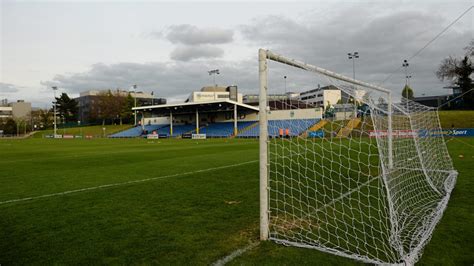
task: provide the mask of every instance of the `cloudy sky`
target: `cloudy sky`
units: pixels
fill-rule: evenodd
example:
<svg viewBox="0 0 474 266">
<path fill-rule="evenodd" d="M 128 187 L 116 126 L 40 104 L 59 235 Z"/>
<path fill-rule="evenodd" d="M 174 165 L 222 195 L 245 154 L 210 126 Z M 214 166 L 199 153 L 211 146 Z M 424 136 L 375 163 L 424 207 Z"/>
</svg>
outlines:
<svg viewBox="0 0 474 266">
<path fill-rule="evenodd" d="M 134 83 L 141 89 L 173 101 L 183 101 L 190 92 L 213 82 L 207 71 L 213 69 L 220 69 L 221 74 L 216 77 L 216 82 L 223 85 L 238 85 L 240 92 L 257 93 L 258 79 L 257 48 L 270 49 L 281 54 L 347 75 L 352 76 L 352 62 L 347 57 L 348 52 L 359 51 L 360 57 L 356 62 L 356 78 L 379 84 L 391 75 L 382 85 L 398 93 L 405 84 L 405 75 L 401 66 L 403 59 L 408 59 L 472 5 L 471 1 L 357 1 L 327 1 L 285 2 L 259 1 L 238 2 L 222 1 L 218 2 L 144 1 L 137 3 L 130 1 L 20 1 L 0 0 L 1 27 L 0 66 L 0 98 L 29 100 L 37 107 L 45 107 L 52 97 L 51 85 L 75 97 L 83 90 L 117 88 L 128 89 Z M 416 96 L 444 94 L 448 92 L 434 74 L 441 60 L 448 55 L 463 56 L 465 47 L 473 38 L 473 12 L 472 10 L 409 62 L 410 81 Z M 295 92 L 315 87 L 319 83 L 326 85 L 324 80 L 276 64 L 271 65 L 271 92 L 284 91 L 283 75 L 287 76 L 287 89 Z"/>
</svg>

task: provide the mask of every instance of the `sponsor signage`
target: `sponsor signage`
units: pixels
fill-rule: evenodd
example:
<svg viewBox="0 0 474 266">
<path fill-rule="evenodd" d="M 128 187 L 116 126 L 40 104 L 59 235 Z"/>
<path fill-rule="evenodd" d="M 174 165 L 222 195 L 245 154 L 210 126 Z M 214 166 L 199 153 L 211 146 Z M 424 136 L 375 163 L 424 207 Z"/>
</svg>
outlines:
<svg viewBox="0 0 474 266">
<path fill-rule="evenodd" d="M 61 135 L 54 135 L 54 138 L 63 138 L 63 136 Z"/>
<path fill-rule="evenodd" d="M 392 131 L 392 135 L 393 137 L 406 138 L 413 138 L 413 137 L 418 135 L 417 131 L 413 130 L 394 130 Z M 375 131 L 371 130 L 370 132 L 369 130 L 369 137 L 386 137 L 388 134 L 389 133 L 385 130 L 381 130 Z"/>
<path fill-rule="evenodd" d="M 66 139 L 73 139 L 74 137 L 74 135 L 63 135 L 63 138 Z"/>
<path fill-rule="evenodd" d="M 206 134 L 192 134 L 192 139 L 206 139 Z"/>
<path fill-rule="evenodd" d="M 317 131 L 309 131 L 308 133 L 308 137 L 315 138 L 323 138 L 324 136 L 324 132 L 323 130 L 319 130 Z"/>
<path fill-rule="evenodd" d="M 392 133 L 393 137 L 404 138 L 422 137 L 435 136 L 458 137 L 469 137 L 474 136 L 474 128 L 461 128 L 459 129 L 450 129 L 432 130 L 428 130 L 424 129 L 416 131 L 417 130 L 394 130 Z M 388 135 L 386 130 L 381 131 L 369 131 L 369 137 L 385 137 Z"/>
<path fill-rule="evenodd" d="M 147 137 L 147 139 L 159 139 L 159 135 L 157 134 L 148 134 Z"/>
<path fill-rule="evenodd" d="M 183 139 L 191 139 L 192 138 L 192 134 L 188 133 L 183 134 L 181 135 Z"/>
<path fill-rule="evenodd" d="M 420 131 L 420 137 L 429 135 L 430 133 L 430 136 L 441 136 L 458 137 L 465 137 L 474 136 L 474 128 L 462 128 L 458 129 L 446 129 L 435 131 L 431 131 L 423 130 L 425 131 Z"/>
</svg>

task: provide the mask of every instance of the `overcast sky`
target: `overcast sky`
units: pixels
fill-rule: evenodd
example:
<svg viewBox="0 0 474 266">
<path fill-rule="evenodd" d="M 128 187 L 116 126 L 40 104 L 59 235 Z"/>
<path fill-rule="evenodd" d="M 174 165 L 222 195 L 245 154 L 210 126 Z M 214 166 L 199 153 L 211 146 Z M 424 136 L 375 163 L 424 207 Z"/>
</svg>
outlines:
<svg viewBox="0 0 474 266">
<path fill-rule="evenodd" d="M 398 1 L 379 3 L 375 1 L 358 1 L 264 2 L 173 2 L 145 1 L 138 3 L 123 1 L 16 1 L 0 0 L 1 17 L 0 98 L 7 98 L 11 101 L 23 99 L 33 102 L 34 106 L 45 107 L 52 97 L 51 85 L 75 97 L 79 92 L 91 89 L 127 88 L 136 83 L 140 90 L 152 92 L 171 101 L 183 101 L 191 91 L 213 83 L 208 70 L 219 68 L 221 73 L 215 81 L 222 85 L 236 84 L 242 93 L 258 93 L 257 50 L 263 48 L 352 77 L 352 62 L 347 57 L 348 52 L 359 51 L 360 57 L 356 62 L 356 77 L 367 82 L 380 83 L 401 66 L 403 59 L 409 58 L 456 18 L 472 5 L 471 1 Z M 448 55 L 463 56 L 465 47 L 473 38 L 473 10 L 460 20 L 421 53 L 410 61 L 411 86 L 416 96 L 446 94 L 445 84 L 438 81 L 434 73 L 442 59 Z M 323 81 L 309 75 L 272 63 L 270 88 L 272 92 L 284 92 L 283 75 L 287 76 L 287 90 L 298 91 L 313 88 L 319 83 L 326 85 Z M 406 81 L 403 69 L 399 69 L 382 85 L 399 94 Z"/>
</svg>

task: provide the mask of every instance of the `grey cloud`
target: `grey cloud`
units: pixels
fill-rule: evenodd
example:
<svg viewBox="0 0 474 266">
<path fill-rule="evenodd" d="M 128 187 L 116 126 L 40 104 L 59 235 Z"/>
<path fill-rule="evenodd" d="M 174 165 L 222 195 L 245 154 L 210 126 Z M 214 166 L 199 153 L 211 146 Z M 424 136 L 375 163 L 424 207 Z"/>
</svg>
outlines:
<svg viewBox="0 0 474 266">
<path fill-rule="evenodd" d="M 254 21 L 250 24 L 241 26 L 240 31 L 248 43 L 270 49 L 300 60 L 315 64 L 352 77 L 352 63 L 347 57 L 348 52 L 358 51 L 361 56 L 356 62 L 356 77 L 360 79 L 375 83 L 379 83 L 400 66 L 403 60 L 407 59 L 423 46 L 450 22 L 444 18 L 427 11 L 395 11 L 389 14 L 382 15 L 373 8 L 368 9 L 342 10 L 325 19 L 294 20 L 283 16 L 269 16 Z M 410 61 L 410 73 L 413 77 L 411 83 L 417 95 L 424 93 L 428 95 L 447 93 L 442 83 L 437 80 L 434 72 L 443 58 L 454 53 L 463 53 L 462 48 L 468 44 L 472 37 L 471 29 L 465 28 L 452 28 L 419 55 Z M 400 69 L 383 85 L 396 91 L 401 90 L 405 82 L 403 70 Z"/>
<path fill-rule="evenodd" d="M 148 91 L 149 92 L 154 91 L 156 96 L 184 100 L 186 95 L 195 90 L 212 83 L 212 79 L 207 72 L 209 69 L 220 68 L 221 74 L 216 78 L 216 82 L 224 85 L 237 84 L 242 92 L 257 92 L 256 88 L 258 77 L 257 67 L 255 61 L 242 61 L 237 63 L 233 63 L 216 60 L 206 60 L 206 62 L 190 61 L 192 62 L 154 63 L 139 64 L 137 63 L 121 63 L 108 65 L 104 64 L 96 64 L 92 66 L 90 70 L 85 72 L 66 75 L 57 75 L 51 80 L 41 84 L 47 86 L 56 86 L 70 93 L 76 93 L 87 90 L 94 89 L 114 89 L 116 88 L 127 89 L 133 84 L 137 84 L 140 90 Z"/>
<path fill-rule="evenodd" d="M 0 93 L 15 93 L 19 91 L 18 87 L 12 84 L 6 83 L 4 83 L 0 82 Z"/>
<path fill-rule="evenodd" d="M 175 60 L 182 61 L 189 61 L 194 59 L 205 58 L 218 58 L 223 56 L 224 50 L 218 47 L 208 45 L 204 45 L 192 46 L 185 45 L 183 46 L 179 46 L 174 49 L 170 55 L 170 58 Z"/>
<path fill-rule="evenodd" d="M 317 65 L 352 77 L 352 63 L 347 57 L 347 52 L 359 51 L 361 57 L 356 62 L 356 78 L 370 82 L 379 83 L 400 66 L 402 62 L 425 44 L 450 22 L 448 19 L 434 15 L 428 11 L 394 11 L 388 14 L 374 8 L 361 8 L 356 10 L 341 10 L 321 19 L 316 17 L 292 19 L 282 16 L 270 16 L 255 20 L 248 24 L 238 28 L 244 40 L 241 44 L 255 49 L 255 53 L 248 60 L 234 61 L 224 61 L 217 58 L 223 55 L 223 50 L 208 44 L 212 38 L 216 44 L 219 38 L 213 37 L 205 41 L 196 37 L 187 39 L 182 33 L 170 38 L 178 45 L 171 55 L 173 62 L 139 64 L 135 63 L 95 64 L 87 72 L 56 76 L 51 80 L 42 84 L 49 86 L 55 85 L 70 92 L 78 92 L 91 89 L 129 88 L 131 84 L 138 84 L 140 89 L 147 91 L 154 91 L 157 96 L 178 99 L 201 87 L 212 83 L 211 77 L 207 75 L 208 70 L 217 68 L 222 71 L 216 80 L 219 84 L 236 84 L 243 93 L 258 93 L 258 67 L 256 59 L 258 47 L 267 48 L 299 60 Z M 437 80 L 434 72 L 443 58 L 450 55 L 465 54 L 463 49 L 472 39 L 471 28 L 454 26 L 410 62 L 411 84 L 417 96 L 446 93 L 445 85 Z M 287 75 L 288 91 L 313 88 L 318 83 L 325 84 L 326 80 L 320 79 L 302 71 L 285 67 L 277 63 L 270 63 L 269 86 L 270 93 L 284 91 L 283 75 Z M 383 85 L 398 94 L 401 90 L 405 82 L 403 70 L 400 69 Z M 188 25 L 182 28 L 194 28 Z"/>
<path fill-rule="evenodd" d="M 165 34 L 161 33 L 166 38 L 171 42 L 177 44 L 193 45 L 206 44 L 220 44 L 229 43 L 233 41 L 233 30 L 226 29 L 212 28 L 199 28 L 195 26 L 186 24 L 176 25 L 170 26 Z"/>
</svg>

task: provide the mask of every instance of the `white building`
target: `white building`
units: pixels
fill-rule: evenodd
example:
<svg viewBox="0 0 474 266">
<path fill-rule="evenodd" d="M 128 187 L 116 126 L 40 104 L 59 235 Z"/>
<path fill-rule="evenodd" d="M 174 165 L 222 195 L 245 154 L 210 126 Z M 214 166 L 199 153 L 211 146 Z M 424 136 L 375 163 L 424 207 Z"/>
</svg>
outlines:
<svg viewBox="0 0 474 266">
<path fill-rule="evenodd" d="M 237 92 L 237 86 L 220 87 L 218 86 L 210 86 L 208 87 L 204 87 L 199 91 L 192 92 L 186 101 L 187 102 L 203 102 L 223 100 L 231 100 L 242 104 L 242 94 Z"/>
<path fill-rule="evenodd" d="M 329 105 L 332 106 L 338 103 L 341 99 L 341 90 L 336 87 L 332 85 L 323 87 L 319 87 L 315 89 L 300 93 L 299 100 L 326 109 Z"/>
<path fill-rule="evenodd" d="M 19 100 L 16 102 L 6 103 L 6 101 L 2 101 L 2 105 L 0 105 L 0 118 L 6 119 L 10 118 L 17 119 L 26 119 L 29 115 L 30 117 L 32 106 L 31 108 L 31 103 L 23 101 L 24 100 Z"/>
</svg>

